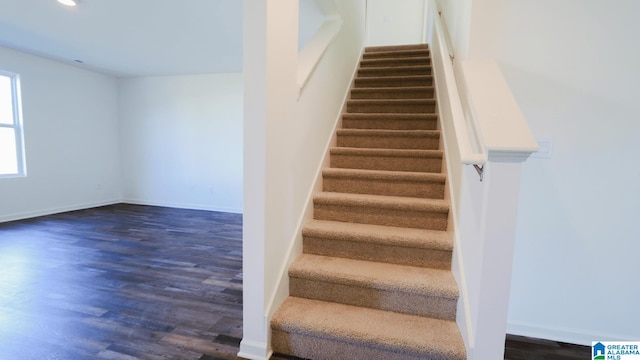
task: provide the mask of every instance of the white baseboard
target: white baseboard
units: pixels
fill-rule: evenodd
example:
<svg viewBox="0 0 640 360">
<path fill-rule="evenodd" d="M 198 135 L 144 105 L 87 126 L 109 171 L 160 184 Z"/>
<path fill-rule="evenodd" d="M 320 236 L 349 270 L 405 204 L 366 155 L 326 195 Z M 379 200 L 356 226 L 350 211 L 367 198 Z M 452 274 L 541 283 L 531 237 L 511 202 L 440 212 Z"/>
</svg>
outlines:
<svg viewBox="0 0 640 360">
<path fill-rule="evenodd" d="M 26 212 L 4 215 L 0 216 L 0 223 L 27 219 L 37 217 L 61 213 L 66 212 L 86 209 L 117 204 L 122 203 L 138 205 L 157 206 L 184 209 L 212 211 L 240 214 L 242 214 L 242 210 L 238 209 L 200 205 L 196 204 L 158 202 L 132 199 L 113 199 L 98 202 L 84 203 L 52 208 L 35 210 Z"/>
<path fill-rule="evenodd" d="M 608 333 L 599 333 L 584 329 L 551 328 L 537 325 L 509 322 L 507 325 L 507 334 L 537 338 L 582 345 L 591 346 L 592 341 L 636 341 L 639 339 L 627 336 Z"/>
<path fill-rule="evenodd" d="M 119 202 L 128 204 L 139 205 L 156 206 L 174 208 L 183 209 L 200 210 L 222 212 L 240 214 L 242 214 L 242 209 L 221 207 L 216 206 L 212 206 L 201 204 L 180 203 L 176 203 L 159 201 L 150 201 L 138 199 L 133 199 L 128 198 L 120 200 Z"/>
<path fill-rule="evenodd" d="M 27 219 L 37 217 L 72 211 L 73 211 L 116 204 L 122 202 L 118 199 L 111 200 L 107 200 L 98 202 L 84 203 L 46 209 L 42 209 L 20 213 L 11 214 L 0 216 L 0 223 L 19 220 Z"/>
<path fill-rule="evenodd" d="M 266 343 L 261 343 L 249 341 L 243 339 L 240 344 L 240 350 L 237 355 L 242 358 L 254 360 L 268 360 L 272 354 L 272 350 L 268 349 Z"/>
</svg>

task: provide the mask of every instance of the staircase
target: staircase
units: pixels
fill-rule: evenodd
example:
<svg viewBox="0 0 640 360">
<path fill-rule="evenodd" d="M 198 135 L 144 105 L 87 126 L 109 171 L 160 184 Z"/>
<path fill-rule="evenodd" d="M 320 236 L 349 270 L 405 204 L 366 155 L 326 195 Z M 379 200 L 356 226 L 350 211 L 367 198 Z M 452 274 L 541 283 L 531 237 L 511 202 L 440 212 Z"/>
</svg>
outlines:
<svg viewBox="0 0 640 360">
<path fill-rule="evenodd" d="M 431 64 L 427 45 L 366 48 L 342 120 L 343 129 L 337 130 L 337 146 L 330 149 L 330 168 L 323 170 L 323 191 L 314 195 L 314 218 L 303 227 L 303 254 L 289 267 L 290 295 L 276 312 L 271 323 L 273 352 L 315 360 L 332 359 L 368 360 L 377 359 L 466 359 L 465 348 L 455 321 L 458 289 L 451 271 L 453 240 L 448 228 L 449 204 L 445 196 L 446 175 L 443 171 L 443 153 L 440 146 Z"/>
</svg>

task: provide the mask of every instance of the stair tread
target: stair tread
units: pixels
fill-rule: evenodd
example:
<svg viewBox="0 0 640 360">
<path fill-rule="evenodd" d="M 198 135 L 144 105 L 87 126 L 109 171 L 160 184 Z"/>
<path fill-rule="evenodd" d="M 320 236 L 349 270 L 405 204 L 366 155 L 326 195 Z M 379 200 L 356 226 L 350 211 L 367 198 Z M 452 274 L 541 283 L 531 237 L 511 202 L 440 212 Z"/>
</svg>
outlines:
<svg viewBox="0 0 640 360">
<path fill-rule="evenodd" d="M 272 328 L 280 330 L 344 342 L 355 343 L 397 351 L 423 354 L 425 358 L 444 359 L 466 359 L 466 351 L 456 323 L 451 321 L 398 313 L 335 303 L 294 297 L 288 297 L 273 317 Z"/>
<path fill-rule="evenodd" d="M 400 50 L 429 50 L 429 44 L 423 43 L 419 43 L 417 44 L 391 45 L 369 46 L 365 47 L 365 52 L 389 51 Z"/>
<path fill-rule="evenodd" d="M 327 168 L 323 170 L 323 176 L 332 177 L 346 177 L 358 179 L 398 180 L 422 182 L 431 182 L 446 183 L 446 175 L 441 173 L 412 172 L 406 171 L 376 170 L 360 169 L 338 168 Z"/>
<path fill-rule="evenodd" d="M 453 250 L 453 244 L 452 233 L 445 231 L 411 228 L 404 228 L 389 226 L 322 220 L 313 219 L 308 221 L 302 230 L 303 236 L 312 236 L 336 239 L 342 239 L 355 242 L 364 242 L 378 244 L 439 250 L 444 250 L 449 251 Z"/>
<path fill-rule="evenodd" d="M 452 299 L 457 299 L 458 291 L 456 282 L 450 270 L 428 268 L 394 264 L 308 254 L 303 254 L 289 267 L 289 276 L 303 278 L 310 280 L 371 288 L 382 290 L 403 292 Z"/>
<path fill-rule="evenodd" d="M 337 132 L 338 135 L 365 136 L 392 137 L 440 137 L 440 130 L 405 130 L 383 129 L 338 129 Z"/>
<path fill-rule="evenodd" d="M 319 192 L 314 195 L 314 203 L 318 203 L 338 205 L 365 206 L 369 207 L 410 210 L 440 212 L 448 212 L 449 208 L 448 200 L 424 198 L 378 195 L 328 192 Z"/>
<path fill-rule="evenodd" d="M 398 120 L 430 120 L 437 119 L 437 114 L 421 113 L 344 113 L 342 116 L 343 119 L 361 119 L 368 120 L 370 119 L 395 121 Z"/>
<path fill-rule="evenodd" d="M 386 63 L 395 61 L 398 62 L 415 62 L 427 60 L 431 60 L 430 54 L 428 52 L 424 52 L 423 56 L 404 56 L 400 55 L 396 57 L 377 58 L 361 59 L 360 66 L 366 66 L 366 64 Z"/>
<path fill-rule="evenodd" d="M 406 57 L 426 55 L 430 55 L 430 50 L 427 48 L 401 49 L 393 49 L 378 51 L 374 51 L 370 48 L 366 48 L 363 55 L 364 59 L 378 58 L 385 57 Z"/>
<path fill-rule="evenodd" d="M 350 91 L 354 92 L 365 92 L 388 91 L 404 91 L 427 90 L 433 90 L 435 86 L 424 85 L 426 86 L 408 86 L 386 87 L 375 87 L 359 88 L 355 88 Z"/>
<path fill-rule="evenodd" d="M 335 147 L 330 147 L 330 154 L 337 155 L 349 155 L 372 156 L 383 156 L 406 157 L 443 157 L 443 150 L 406 149 L 394 149 L 372 148 Z"/>
<path fill-rule="evenodd" d="M 430 69 L 432 65 L 424 64 L 420 64 L 418 65 L 398 65 L 378 66 L 360 67 L 359 70 L 372 71 L 396 70 L 400 69 L 404 70 L 423 69 Z"/>
<path fill-rule="evenodd" d="M 405 49 L 403 50 L 377 51 L 365 51 L 362 57 L 363 60 L 375 59 L 386 58 L 395 58 L 418 57 L 429 57 L 431 52 L 427 49 Z"/>
<path fill-rule="evenodd" d="M 433 104 L 437 101 L 434 99 L 349 99 L 347 103 L 373 104 L 405 104 L 409 105 L 420 104 Z"/>
<path fill-rule="evenodd" d="M 357 76 L 355 79 L 356 81 L 361 80 L 384 80 L 407 79 L 432 79 L 434 75 L 428 74 L 421 74 L 417 75 L 403 75 L 381 76 Z"/>
<path fill-rule="evenodd" d="M 433 75 L 429 74 L 421 74 L 415 75 L 400 75 L 378 76 L 356 76 L 352 88 L 375 87 L 389 87 L 412 86 L 430 85 L 434 83 Z"/>
</svg>

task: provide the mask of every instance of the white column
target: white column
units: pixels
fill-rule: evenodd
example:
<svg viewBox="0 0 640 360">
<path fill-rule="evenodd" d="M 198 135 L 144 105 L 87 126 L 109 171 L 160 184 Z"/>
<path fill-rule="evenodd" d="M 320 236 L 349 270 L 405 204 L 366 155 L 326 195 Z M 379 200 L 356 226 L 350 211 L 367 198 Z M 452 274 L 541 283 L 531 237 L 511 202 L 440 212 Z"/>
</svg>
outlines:
<svg viewBox="0 0 640 360">
<path fill-rule="evenodd" d="M 475 347 L 473 351 L 473 359 L 503 359 L 511 282 L 514 243 L 517 218 L 517 212 L 520 184 L 521 162 L 492 162 L 490 157 L 488 162 L 485 166 L 483 205 L 480 234 L 480 238 L 484 240 L 484 247 L 481 255 L 480 284 L 479 293 L 476 300 Z"/>
<path fill-rule="evenodd" d="M 265 307 L 275 288 L 279 267 L 286 252 L 287 224 L 285 199 L 288 169 L 288 130 L 293 119 L 296 97 L 298 10 L 298 0 L 244 0 L 243 21 L 244 131 L 244 158 L 243 254 L 243 336 L 239 356 L 251 359 L 268 359 L 270 355 L 269 322 L 265 314 Z"/>
</svg>

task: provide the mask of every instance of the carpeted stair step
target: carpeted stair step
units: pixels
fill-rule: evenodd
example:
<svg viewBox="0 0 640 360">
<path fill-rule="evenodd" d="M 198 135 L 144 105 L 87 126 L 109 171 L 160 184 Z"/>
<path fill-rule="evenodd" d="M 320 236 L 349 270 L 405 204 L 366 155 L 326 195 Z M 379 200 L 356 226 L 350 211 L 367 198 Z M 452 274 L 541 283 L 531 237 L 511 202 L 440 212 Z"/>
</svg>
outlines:
<svg viewBox="0 0 640 360">
<path fill-rule="evenodd" d="M 433 86 L 433 75 L 404 75 L 402 76 L 384 76 L 356 77 L 354 80 L 354 88 L 373 87 L 400 87 L 423 86 Z"/>
<path fill-rule="evenodd" d="M 390 311 L 447 320 L 455 320 L 458 294 L 457 285 L 451 271 L 445 270 L 331 257 L 303 253 L 289 268 L 290 286 L 290 296 L 326 301 Z"/>
<path fill-rule="evenodd" d="M 348 193 L 425 198 L 443 199 L 445 190 L 446 176 L 440 173 L 385 171 L 353 169 L 327 168 L 323 170 L 323 191 L 329 192 Z"/>
<path fill-rule="evenodd" d="M 466 360 L 466 349 L 455 320 L 458 297 L 457 283 L 451 271 L 454 240 L 453 233 L 448 229 L 450 208 L 446 192 L 447 178 L 444 172 L 432 64 L 428 45 L 419 45 L 370 47 L 365 49 L 336 134 L 336 146 L 329 148 L 329 167 L 322 171 L 322 191 L 313 195 L 313 219 L 307 221 L 302 228 L 303 253 L 289 267 L 289 296 L 271 318 L 271 342 L 274 352 L 313 360 L 344 359 L 364 360 L 379 359 L 402 360 Z"/>
<path fill-rule="evenodd" d="M 337 168 L 366 169 L 373 170 L 405 171 L 416 172 L 431 172 L 440 173 L 442 169 L 443 150 L 437 150 L 377 149 L 368 148 L 332 147 L 330 150 L 330 166 Z"/>
<path fill-rule="evenodd" d="M 350 95 L 350 99 L 433 99 L 435 96 L 435 91 L 433 86 L 414 86 L 410 87 L 403 87 L 357 88 L 351 90 Z"/>
<path fill-rule="evenodd" d="M 362 260 L 449 270 L 451 266 L 453 244 L 452 233 L 445 231 L 395 227 L 366 224 L 354 224 L 335 221 L 311 220 L 305 224 L 302 232 L 303 236 L 303 249 L 304 253 Z"/>
<path fill-rule="evenodd" d="M 329 192 L 319 192 L 313 198 L 314 207 L 313 218 L 319 220 L 339 221 L 366 224 L 415 228 L 446 231 L 447 227 L 449 205 L 445 200 L 386 196 L 362 194 L 336 193 Z"/>
<path fill-rule="evenodd" d="M 417 57 L 421 57 L 430 56 L 430 53 L 428 49 L 407 49 L 405 50 L 399 50 L 379 51 L 375 51 L 365 50 L 362 57 L 363 60 L 379 59 L 386 58 L 396 58 Z"/>
<path fill-rule="evenodd" d="M 375 67 L 360 67 L 357 72 L 357 77 L 385 76 L 419 75 L 432 75 L 431 65 L 411 65 L 409 66 L 397 66 Z"/>
<path fill-rule="evenodd" d="M 378 129 L 401 130 L 433 130 L 437 129 L 437 123 L 438 119 L 436 114 L 372 114 L 346 113 L 342 115 L 342 127 L 349 129 Z"/>
<path fill-rule="evenodd" d="M 381 58 L 363 59 L 360 63 L 360 68 L 373 67 L 403 66 L 420 65 L 431 65 L 431 59 L 428 53 L 424 53 L 423 56 L 401 57 L 391 57 Z"/>
<path fill-rule="evenodd" d="M 392 45 L 372 46 L 366 47 L 365 50 L 366 53 L 379 52 L 400 51 L 411 50 L 420 50 L 424 51 L 429 49 L 429 44 L 407 44 L 405 45 Z"/>
<path fill-rule="evenodd" d="M 398 313 L 316 300 L 289 297 L 276 312 L 271 323 L 272 333 L 272 343 L 274 352 L 288 354 L 303 358 L 318 360 L 333 360 L 338 359 L 361 360 L 381 359 L 392 360 L 466 360 L 466 351 L 456 323 L 451 321 Z"/>
<path fill-rule="evenodd" d="M 372 99 L 352 99 L 347 101 L 347 112 L 352 113 L 435 113 L 436 109 L 436 103 L 435 99 L 394 99 L 390 100 Z"/>
<path fill-rule="evenodd" d="M 374 129 L 337 129 L 337 146 L 342 147 L 373 148 L 400 149 L 432 149 L 436 150 L 439 148 L 440 134 L 440 130 L 396 130 Z"/>
</svg>

